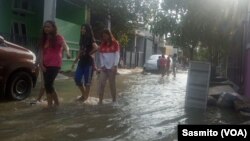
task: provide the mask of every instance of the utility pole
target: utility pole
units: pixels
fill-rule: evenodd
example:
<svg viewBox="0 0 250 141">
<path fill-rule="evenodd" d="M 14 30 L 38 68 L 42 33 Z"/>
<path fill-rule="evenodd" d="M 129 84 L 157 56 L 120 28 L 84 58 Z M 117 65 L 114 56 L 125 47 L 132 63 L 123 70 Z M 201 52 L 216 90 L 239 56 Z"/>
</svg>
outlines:
<svg viewBox="0 0 250 141">
<path fill-rule="evenodd" d="M 112 16 L 108 15 L 108 29 L 111 30 L 111 17 Z"/>
<path fill-rule="evenodd" d="M 111 32 L 111 15 L 110 10 L 111 4 L 111 0 L 109 0 L 108 6 L 108 10 L 107 23 L 107 27 Z"/>
<path fill-rule="evenodd" d="M 56 15 L 56 6 L 57 0 L 44 0 L 44 15 L 43 20 L 44 22 L 48 20 L 50 20 L 55 21 Z"/>
<path fill-rule="evenodd" d="M 248 5 L 247 16 L 247 48 L 250 48 L 250 1 L 248 1 Z"/>
</svg>

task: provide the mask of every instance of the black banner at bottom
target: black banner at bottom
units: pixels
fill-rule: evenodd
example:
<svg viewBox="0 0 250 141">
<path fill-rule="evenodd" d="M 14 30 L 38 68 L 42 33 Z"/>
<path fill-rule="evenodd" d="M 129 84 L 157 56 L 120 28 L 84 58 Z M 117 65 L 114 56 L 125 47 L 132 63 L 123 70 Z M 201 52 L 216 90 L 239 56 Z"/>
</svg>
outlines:
<svg viewBox="0 0 250 141">
<path fill-rule="evenodd" d="M 228 141 L 234 139 L 232 140 L 243 141 L 250 141 L 250 135 L 248 135 L 250 132 L 250 125 L 178 125 L 178 141 L 186 141 L 190 139 L 191 141 L 197 140 L 201 141 L 202 140 L 207 139 L 215 141 Z"/>
</svg>

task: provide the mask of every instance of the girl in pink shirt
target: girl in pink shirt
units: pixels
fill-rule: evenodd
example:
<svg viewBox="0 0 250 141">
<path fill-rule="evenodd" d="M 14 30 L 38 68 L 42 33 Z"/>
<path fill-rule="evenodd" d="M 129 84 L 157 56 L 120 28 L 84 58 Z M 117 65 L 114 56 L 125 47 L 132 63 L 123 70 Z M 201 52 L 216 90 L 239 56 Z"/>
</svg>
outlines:
<svg viewBox="0 0 250 141">
<path fill-rule="evenodd" d="M 59 71 L 62 64 L 62 54 L 63 50 L 67 51 L 67 57 L 70 58 L 69 48 L 68 47 L 64 40 L 64 39 L 61 35 L 57 34 L 57 28 L 54 21 L 46 21 L 44 24 L 42 37 L 40 43 L 41 48 L 40 61 L 40 66 L 43 72 L 44 80 L 44 84 L 47 96 L 48 106 L 48 107 L 52 107 L 52 103 L 54 102 L 54 105 L 58 107 L 59 103 L 58 97 L 53 85 L 54 85 L 54 81 Z"/>
</svg>

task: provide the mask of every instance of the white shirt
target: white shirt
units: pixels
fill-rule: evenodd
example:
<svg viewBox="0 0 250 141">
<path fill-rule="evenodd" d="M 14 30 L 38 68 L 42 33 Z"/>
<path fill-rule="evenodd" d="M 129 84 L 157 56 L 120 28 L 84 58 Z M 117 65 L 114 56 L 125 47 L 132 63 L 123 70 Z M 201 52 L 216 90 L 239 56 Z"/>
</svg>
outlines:
<svg viewBox="0 0 250 141">
<path fill-rule="evenodd" d="M 100 53 L 100 61 L 101 67 L 105 67 L 106 69 L 110 69 L 114 66 L 118 66 L 120 54 L 119 51 L 117 51 L 113 53 Z"/>
<path fill-rule="evenodd" d="M 100 52 L 100 63 L 101 67 L 105 67 L 107 69 L 112 69 L 113 66 L 117 66 L 119 62 L 120 52 L 119 45 L 117 41 L 112 41 L 112 44 L 109 46 L 106 44 L 105 43 L 101 44 L 99 51 L 100 50 L 99 54 Z"/>
</svg>

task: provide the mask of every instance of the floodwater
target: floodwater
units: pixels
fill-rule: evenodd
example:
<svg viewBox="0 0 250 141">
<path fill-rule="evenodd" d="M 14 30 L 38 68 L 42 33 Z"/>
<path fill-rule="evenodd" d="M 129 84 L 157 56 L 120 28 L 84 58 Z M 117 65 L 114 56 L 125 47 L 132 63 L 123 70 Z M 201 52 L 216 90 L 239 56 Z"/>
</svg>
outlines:
<svg viewBox="0 0 250 141">
<path fill-rule="evenodd" d="M 118 96 L 117 103 L 112 103 L 110 97 L 108 86 L 105 92 L 105 100 L 103 105 L 97 105 L 98 101 L 96 91 L 96 84 L 99 79 L 95 76 L 91 93 L 91 97 L 84 103 L 75 102 L 76 97 L 80 95 L 80 92 L 74 84 L 73 79 L 63 80 L 57 80 L 55 86 L 59 94 L 61 104 L 59 108 L 50 110 L 44 109 L 47 103 L 43 102 L 31 106 L 29 102 L 37 96 L 39 89 L 39 83 L 29 98 L 23 101 L 0 102 L 0 137 L 1 141 L 114 141 L 156 141 L 160 140 L 165 141 L 172 141 L 177 140 L 177 124 L 240 124 L 248 120 L 247 118 L 232 110 L 224 110 L 214 107 L 209 107 L 205 113 L 187 112 L 184 107 L 186 88 L 187 76 L 187 72 L 179 72 L 176 78 L 170 76 L 162 79 L 160 75 L 150 74 L 145 75 L 141 74 L 125 74 L 117 76 L 117 86 Z"/>
</svg>

